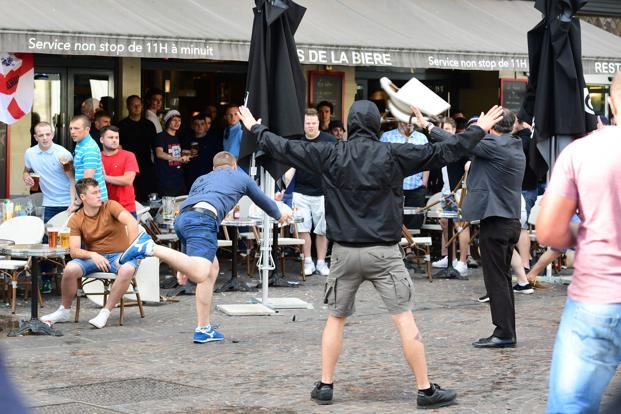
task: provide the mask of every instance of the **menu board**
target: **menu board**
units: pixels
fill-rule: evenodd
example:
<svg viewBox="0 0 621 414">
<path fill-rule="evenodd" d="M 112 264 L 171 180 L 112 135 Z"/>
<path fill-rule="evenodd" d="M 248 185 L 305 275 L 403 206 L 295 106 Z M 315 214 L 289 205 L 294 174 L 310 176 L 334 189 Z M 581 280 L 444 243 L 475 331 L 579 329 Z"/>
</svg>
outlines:
<svg viewBox="0 0 621 414">
<path fill-rule="evenodd" d="M 343 118 L 343 82 L 344 72 L 334 72 L 312 71 L 310 72 L 309 99 L 309 107 L 315 108 L 318 103 L 322 101 L 330 101 L 334 106 L 334 118 L 342 120 Z"/>
<path fill-rule="evenodd" d="M 527 79 L 501 79 L 501 106 L 508 109 L 516 113 L 520 110 L 526 90 L 527 84 Z"/>
</svg>

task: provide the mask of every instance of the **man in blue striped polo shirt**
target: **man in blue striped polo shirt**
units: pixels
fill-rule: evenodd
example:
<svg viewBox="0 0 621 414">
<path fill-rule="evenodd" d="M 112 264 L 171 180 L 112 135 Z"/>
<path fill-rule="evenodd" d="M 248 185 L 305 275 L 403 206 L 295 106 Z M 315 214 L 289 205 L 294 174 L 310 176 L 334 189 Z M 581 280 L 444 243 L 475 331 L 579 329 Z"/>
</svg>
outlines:
<svg viewBox="0 0 621 414">
<path fill-rule="evenodd" d="M 101 201 L 107 201 L 108 197 L 103 168 L 100 150 L 98 146 L 90 135 L 90 121 L 85 115 L 78 115 L 71 119 L 69 128 L 71 137 L 76 144 L 74 155 L 75 180 L 77 181 L 83 178 L 93 178 L 98 182 L 101 194 Z M 76 203 L 80 204 L 80 202 L 76 200 Z"/>
</svg>

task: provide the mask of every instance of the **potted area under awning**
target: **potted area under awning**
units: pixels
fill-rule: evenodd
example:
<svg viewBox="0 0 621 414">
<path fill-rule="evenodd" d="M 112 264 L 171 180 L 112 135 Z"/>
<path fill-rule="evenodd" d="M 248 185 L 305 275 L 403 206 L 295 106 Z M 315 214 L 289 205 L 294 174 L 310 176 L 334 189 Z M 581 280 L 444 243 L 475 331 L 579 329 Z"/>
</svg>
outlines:
<svg viewBox="0 0 621 414">
<path fill-rule="evenodd" d="M 452 69 L 457 70 L 505 70 L 528 71 L 526 34 L 541 18 L 532 1 L 502 0 L 418 0 L 414 1 L 334 0 L 298 0 L 299 4 L 307 7 L 307 13 L 296 35 L 299 60 L 304 64 Z M 51 54 L 126 57 L 198 59 L 225 61 L 246 61 L 248 57 L 252 19 L 250 0 L 214 0 L 199 2 L 189 0 L 165 1 L 86 0 L 78 2 L 67 0 L 16 0 L 3 10 L 3 18 L 0 24 L 0 51 Z M 621 38 L 584 22 L 582 27 L 584 74 L 612 74 L 621 69 Z"/>
</svg>

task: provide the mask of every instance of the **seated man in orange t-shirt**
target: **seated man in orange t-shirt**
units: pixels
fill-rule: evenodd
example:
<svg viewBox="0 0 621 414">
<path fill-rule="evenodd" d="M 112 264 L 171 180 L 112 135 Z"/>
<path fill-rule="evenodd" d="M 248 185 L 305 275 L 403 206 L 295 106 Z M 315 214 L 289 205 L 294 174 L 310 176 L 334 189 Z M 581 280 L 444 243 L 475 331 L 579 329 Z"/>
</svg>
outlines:
<svg viewBox="0 0 621 414">
<path fill-rule="evenodd" d="M 119 301 L 121 297 L 127 290 L 138 265 L 136 259 L 120 265 L 118 260 L 121 254 L 137 236 L 139 232 L 138 222 L 118 202 L 111 200 L 102 202 L 98 181 L 91 178 L 84 178 L 76 182 L 76 191 L 84 207 L 71 216 L 68 225 L 70 229 L 70 254 L 73 259 L 65 266 L 61 284 L 61 305 L 54 313 L 40 317 L 42 321 L 55 323 L 71 321 L 70 310 L 73 299 L 76 295 L 79 279 L 91 273 L 100 272 L 109 272 L 117 274 L 106 303 L 97 316 L 88 322 L 97 328 L 101 328 L 105 326 L 111 310 Z"/>
</svg>

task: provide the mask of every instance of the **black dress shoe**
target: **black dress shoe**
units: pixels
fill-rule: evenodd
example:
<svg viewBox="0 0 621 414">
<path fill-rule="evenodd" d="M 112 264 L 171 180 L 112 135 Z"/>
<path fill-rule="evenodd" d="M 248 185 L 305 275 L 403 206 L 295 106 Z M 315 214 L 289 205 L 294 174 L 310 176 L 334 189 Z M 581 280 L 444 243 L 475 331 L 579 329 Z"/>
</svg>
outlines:
<svg viewBox="0 0 621 414">
<path fill-rule="evenodd" d="M 514 348 L 516 345 L 516 340 L 512 339 L 503 339 L 492 335 L 492 336 L 485 338 L 481 338 L 477 341 L 471 344 L 476 348 L 509 348 L 507 347 Z"/>
</svg>

